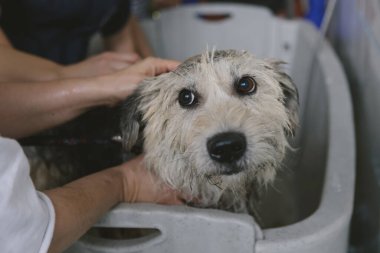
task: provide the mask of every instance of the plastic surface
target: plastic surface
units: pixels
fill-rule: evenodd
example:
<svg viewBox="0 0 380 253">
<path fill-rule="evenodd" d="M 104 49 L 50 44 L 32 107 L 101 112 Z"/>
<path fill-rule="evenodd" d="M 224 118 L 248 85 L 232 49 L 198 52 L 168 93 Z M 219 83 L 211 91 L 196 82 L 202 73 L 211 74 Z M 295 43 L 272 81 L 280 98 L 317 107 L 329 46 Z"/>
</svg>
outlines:
<svg viewBox="0 0 380 253">
<path fill-rule="evenodd" d="M 122 204 L 111 212 L 99 222 L 97 226 L 104 227 L 110 227 L 155 228 L 161 231 L 155 235 L 151 235 L 141 239 L 121 241 L 101 240 L 88 237 L 74 245 L 70 252 L 121 252 L 213 252 L 252 252 L 256 236 L 262 237 L 260 229 L 256 227 L 252 218 L 246 215 L 238 215 L 216 210 L 199 210 L 188 207 L 173 207 L 169 208 L 164 206 L 141 204 L 132 205 Z M 215 245 L 215 241 L 220 242 Z"/>
<path fill-rule="evenodd" d="M 380 0 L 361 1 L 357 0 L 339 1 L 330 30 L 330 37 L 345 67 L 351 86 L 351 92 L 354 104 L 358 154 L 355 205 L 352 226 L 351 240 L 354 252 L 379 252 L 380 248 L 380 174 L 380 137 L 379 133 L 380 125 L 380 73 L 379 69 L 380 63 Z"/>
<path fill-rule="evenodd" d="M 299 87 L 301 111 L 301 125 L 293 144 L 298 149 L 287 161 L 284 169 L 275 185 L 275 190 L 269 190 L 261 206 L 263 217 L 271 228 L 263 230 L 264 238 L 250 216 L 228 213 L 223 211 L 196 209 L 185 207 L 169 207 L 149 205 L 124 205 L 115 209 L 100 222 L 98 226 L 139 227 L 159 228 L 161 235 L 136 241 L 115 241 L 110 244 L 101 240 L 93 241 L 85 240 L 76 244 L 71 252 L 207 252 L 216 253 L 245 252 L 272 253 L 321 252 L 342 253 L 347 251 L 348 231 L 352 209 L 354 188 L 355 149 L 352 110 L 346 79 L 339 62 L 328 44 L 323 44 L 317 52 L 318 33 L 313 26 L 303 21 L 286 21 L 273 17 L 266 9 L 253 7 L 248 5 L 191 5 L 163 12 L 158 20 L 146 22 L 144 26 L 154 49 L 159 56 L 183 60 L 188 57 L 203 52 L 208 48 L 226 49 L 231 48 L 248 50 L 260 57 L 278 58 L 288 62 L 286 69 Z M 203 18 L 204 17 L 217 16 L 223 18 L 215 19 Z"/>
</svg>

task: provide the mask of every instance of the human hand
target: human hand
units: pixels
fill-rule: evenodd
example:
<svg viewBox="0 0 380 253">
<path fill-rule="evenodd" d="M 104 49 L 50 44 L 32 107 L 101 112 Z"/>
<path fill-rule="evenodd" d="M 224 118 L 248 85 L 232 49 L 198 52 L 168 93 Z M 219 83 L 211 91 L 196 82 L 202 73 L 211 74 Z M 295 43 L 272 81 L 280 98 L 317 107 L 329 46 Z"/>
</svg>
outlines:
<svg viewBox="0 0 380 253">
<path fill-rule="evenodd" d="M 104 104 L 109 106 L 113 106 L 118 103 L 125 100 L 125 98 L 131 94 L 140 82 L 144 79 L 148 77 L 152 77 L 174 70 L 179 64 L 179 62 L 171 60 L 167 60 L 158 58 L 149 57 L 138 62 L 123 70 L 105 76 L 100 79 L 102 79 L 100 83 L 101 87 L 101 91 L 100 95 L 102 95 L 104 99 Z"/>
<path fill-rule="evenodd" d="M 169 204 L 176 205 L 183 204 L 180 197 L 178 192 L 170 188 L 164 184 L 155 176 L 150 172 L 145 169 L 143 162 L 143 156 L 140 156 L 120 166 L 121 171 L 123 176 L 123 201 L 128 203 L 141 202 L 145 202 L 163 204 Z"/>
<path fill-rule="evenodd" d="M 124 71 L 126 72 L 124 73 L 128 73 L 142 76 L 143 78 L 156 76 L 173 70 L 179 65 L 179 62 L 177 61 L 170 60 L 157 58 L 153 57 L 147 57 L 147 58 L 132 65 Z"/>
<path fill-rule="evenodd" d="M 61 76 L 64 78 L 90 77 L 108 74 L 124 69 L 128 67 L 132 64 L 136 62 L 140 59 L 139 55 L 135 53 L 121 53 L 109 52 L 105 52 L 98 55 L 89 58 L 85 60 L 75 64 L 64 66 L 61 71 Z"/>
</svg>

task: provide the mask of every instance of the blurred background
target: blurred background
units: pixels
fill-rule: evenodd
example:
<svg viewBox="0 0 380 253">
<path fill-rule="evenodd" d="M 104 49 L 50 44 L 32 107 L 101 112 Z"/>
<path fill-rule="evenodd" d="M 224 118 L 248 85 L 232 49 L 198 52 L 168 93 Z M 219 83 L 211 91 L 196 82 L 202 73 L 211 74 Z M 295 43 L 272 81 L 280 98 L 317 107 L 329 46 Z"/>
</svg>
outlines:
<svg viewBox="0 0 380 253">
<path fill-rule="evenodd" d="M 300 17 L 304 17 L 310 20 L 318 26 L 321 24 L 326 3 L 325 0 L 242 0 L 240 1 L 216 0 L 149 0 L 131 0 L 132 13 L 141 19 L 147 18 L 151 18 L 157 15 L 157 11 L 170 7 L 173 7 L 180 4 L 211 3 L 238 3 L 251 4 L 259 6 L 263 6 L 269 8 L 274 14 L 290 18 Z"/>
</svg>

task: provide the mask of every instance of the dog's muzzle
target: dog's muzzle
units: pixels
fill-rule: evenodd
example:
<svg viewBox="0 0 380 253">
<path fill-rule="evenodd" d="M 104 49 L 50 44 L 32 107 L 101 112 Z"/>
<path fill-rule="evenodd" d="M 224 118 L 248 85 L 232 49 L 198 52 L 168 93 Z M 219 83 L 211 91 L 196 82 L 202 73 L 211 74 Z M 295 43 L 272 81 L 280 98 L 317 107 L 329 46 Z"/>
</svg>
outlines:
<svg viewBox="0 0 380 253">
<path fill-rule="evenodd" d="M 223 132 L 225 133 L 220 133 L 214 136 L 207 141 L 207 148 L 209 155 L 211 159 L 219 163 L 224 164 L 232 164 L 240 159 L 244 154 L 246 150 L 247 145 L 245 136 L 243 134 L 235 132 Z M 233 174 L 241 171 L 235 166 L 230 167 L 235 169 L 231 169 L 234 171 L 229 171 L 228 174 Z"/>
</svg>

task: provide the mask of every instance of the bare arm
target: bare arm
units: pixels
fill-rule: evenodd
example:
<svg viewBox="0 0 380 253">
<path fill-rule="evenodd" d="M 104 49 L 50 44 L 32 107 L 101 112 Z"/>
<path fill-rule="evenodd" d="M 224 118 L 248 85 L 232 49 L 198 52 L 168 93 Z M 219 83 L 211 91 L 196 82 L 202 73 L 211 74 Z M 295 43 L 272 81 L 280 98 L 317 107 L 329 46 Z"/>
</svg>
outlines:
<svg viewBox="0 0 380 253">
<path fill-rule="evenodd" d="M 16 138 L 24 137 L 58 125 L 74 118 L 84 112 L 96 106 L 112 106 L 122 101 L 133 92 L 139 82 L 149 76 L 153 76 L 170 71 L 176 67 L 178 63 L 173 61 L 165 60 L 154 58 L 147 58 L 145 60 L 133 65 L 125 70 L 102 76 L 89 78 L 82 78 L 58 80 L 46 82 L 18 82 L 20 83 L 8 82 L 0 83 L 0 134 L 7 137 Z"/>
<path fill-rule="evenodd" d="M 68 78 L 85 77 L 90 77 L 113 73 L 113 72 L 124 69 L 139 60 L 138 54 L 128 54 L 107 52 L 91 57 L 78 63 L 65 66 L 56 63 L 47 59 L 27 53 L 21 51 L 14 48 L 0 28 L 0 82 L 4 82 L 9 81 L 13 82 L 36 81 L 48 81 Z"/>
<path fill-rule="evenodd" d="M 46 82 L 32 83 L 0 83 L 0 116 L 2 119 L 0 123 L 0 134 L 4 136 L 15 138 L 21 138 L 58 125 L 76 117 L 90 108 L 99 105 L 104 105 L 109 102 L 106 95 L 102 99 L 102 89 L 101 80 L 93 78 L 91 79 L 70 79 Z M 134 86 L 129 86 L 132 92 Z"/>
<path fill-rule="evenodd" d="M 49 253 L 61 252 L 71 244 L 78 239 L 98 220 L 111 208 L 119 202 L 151 202 L 165 204 L 181 204 L 176 192 L 157 182 L 156 178 L 145 170 L 141 163 L 143 157 L 138 158 L 119 166 L 105 170 L 89 176 L 79 179 L 60 188 L 50 190 L 45 192 L 52 201 L 55 209 L 56 215 L 55 227 L 52 241 L 50 246 Z"/>
<path fill-rule="evenodd" d="M 59 70 L 61 66 L 51 61 L 30 54 L 24 53 L 13 48 L 6 36 L 0 28 L 0 82 L 9 80 L 18 81 L 22 81 L 37 80 L 41 81 L 48 80 L 57 79 L 59 74 Z"/>
<path fill-rule="evenodd" d="M 148 57 L 153 55 L 153 51 L 150 46 L 146 37 L 136 18 L 133 16 L 131 16 L 128 22 L 122 30 L 116 34 L 109 37 L 105 38 L 105 44 L 107 49 L 118 52 L 129 53 L 135 53 L 139 54 L 143 58 Z"/>
<path fill-rule="evenodd" d="M 0 27 L 0 45 L 3 46 L 12 47 L 12 46 L 9 40 L 4 33 Z"/>
</svg>

